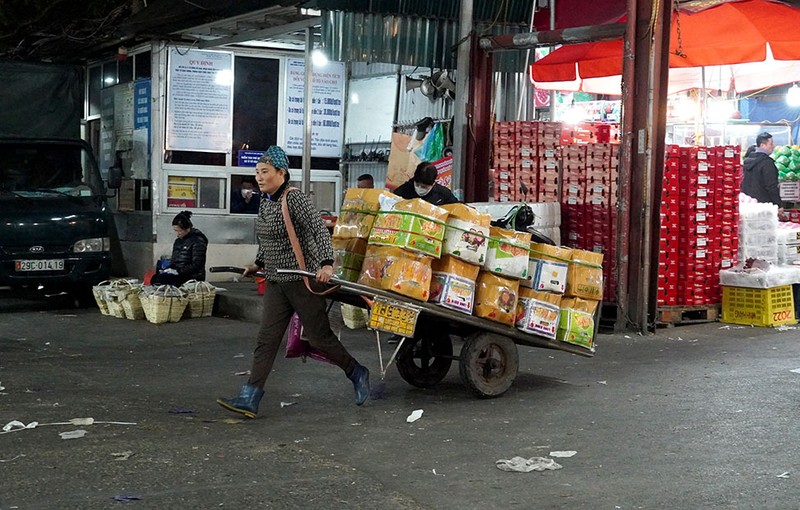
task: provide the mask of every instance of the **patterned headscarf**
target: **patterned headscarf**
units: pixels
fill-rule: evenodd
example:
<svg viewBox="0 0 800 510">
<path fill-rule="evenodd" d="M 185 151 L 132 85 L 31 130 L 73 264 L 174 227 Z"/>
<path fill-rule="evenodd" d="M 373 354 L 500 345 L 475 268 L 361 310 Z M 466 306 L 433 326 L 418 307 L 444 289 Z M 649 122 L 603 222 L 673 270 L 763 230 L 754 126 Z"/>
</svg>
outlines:
<svg viewBox="0 0 800 510">
<path fill-rule="evenodd" d="M 282 169 L 288 171 L 289 164 L 288 159 L 283 149 L 277 146 L 270 146 L 265 153 L 259 158 L 258 162 L 269 164 L 278 169 Z"/>
</svg>

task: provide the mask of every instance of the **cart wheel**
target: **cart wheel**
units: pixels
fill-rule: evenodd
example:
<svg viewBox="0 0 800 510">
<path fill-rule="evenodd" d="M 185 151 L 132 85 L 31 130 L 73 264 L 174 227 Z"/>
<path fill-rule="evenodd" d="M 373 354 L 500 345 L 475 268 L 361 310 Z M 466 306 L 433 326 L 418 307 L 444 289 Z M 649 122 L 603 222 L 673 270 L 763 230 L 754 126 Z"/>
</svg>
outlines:
<svg viewBox="0 0 800 510">
<path fill-rule="evenodd" d="M 461 351 L 459 367 L 461 379 L 468 388 L 479 397 L 488 398 L 499 396 L 508 390 L 517 374 L 519 365 L 518 351 L 515 344 L 510 338 L 496 334 L 483 332 L 466 339 Z"/>
<path fill-rule="evenodd" d="M 416 387 L 425 388 L 438 384 L 446 375 L 451 365 L 453 357 L 453 347 L 451 337 L 446 334 L 432 335 L 406 339 L 397 355 L 396 362 L 398 372 L 405 381 Z"/>
</svg>

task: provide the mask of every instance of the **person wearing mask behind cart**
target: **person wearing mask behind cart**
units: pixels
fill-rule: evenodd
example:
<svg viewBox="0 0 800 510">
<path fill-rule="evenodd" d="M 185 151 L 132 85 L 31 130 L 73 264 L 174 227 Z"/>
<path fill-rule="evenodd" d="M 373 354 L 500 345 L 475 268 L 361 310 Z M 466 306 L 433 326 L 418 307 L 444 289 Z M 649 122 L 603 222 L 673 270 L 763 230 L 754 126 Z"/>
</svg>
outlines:
<svg viewBox="0 0 800 510">
<path fill-rule="evenodd" d="M 756 147 L 745 159 L 743 165 L 743 177 L 741 187 L 741 192 L 762 203 L 771 203 L 779 207 L 779 213 L 782 213 L 782 202 L 780 196 L 778 180 L 778 170 L 770 155 L 774 148 L 774 142 L 771 134 L 764 132 L 756 137 Z"/>
<path fill-rule="evenodd" d="M 324 284 L 330 281 L 333 274 L 333 253 L 331 237 L 320 215 L 305 194 L 296 189 L 289 188 L 289 165 L 285 152 L 279 147 L 271 145 L 256 165 L 256 177 L 259 188 L 266 196 L 262 199 L 256 226 L 256 230 L 259 246 L 255 264 L 246 266 L 243 275 L 248 276 L 263 268 L 267 282 L 263 300 L 262 316 L 248 382 L 241 387 L 239 395 L 232 398 L 219 398 L 216 403 L 227 409 L 255 419 L 268 376 L 272 370 L 277 353 L 292 316 L 296 312 L 302 323 L 309 343 L 343 371 L 353 384 L 356 404 L 361 406 L 369 397 L 369 371 L 350 354 L 331 330 L 325 297 L 315 293 L 324 288 Z M 297 235 L 300 250 L 308 271 L 316 274 L 315 281 L 309 281 L 308 285 L 316 289 L 313 293 L 301 276 L 277 273 L 277 269 L 298 269 L 300 265 L 293 249 L 282 211 L 284 200 Z"/>
<path fill-rule="evenodd" d="M 194 228 L 190 218 L 192 214 L 190 211 L 182 211 L 175 216 L 172 223 L 173 229 L 177 237 L 173 244 L 172 257 L 168 260 L 159 262 L 156 273 L 151 280 L 151 285 L 170 285 L 179 286 L 189 280 L 205 281 L 206 275 L 205 269 L 208 238 L 198 229 Z"/>
<path fill-rule="evenodd" d="M 434 205 L 440 206 L 459 202 L 450 189 L 435 182 L 438 174 L 435 165 L 429 162 L 422 162 L 416 168 L 413 177 L 403 184 L 394 190 L 394 194 L 406 199 L 413 199 L 420 198 Z"/>
</svg>

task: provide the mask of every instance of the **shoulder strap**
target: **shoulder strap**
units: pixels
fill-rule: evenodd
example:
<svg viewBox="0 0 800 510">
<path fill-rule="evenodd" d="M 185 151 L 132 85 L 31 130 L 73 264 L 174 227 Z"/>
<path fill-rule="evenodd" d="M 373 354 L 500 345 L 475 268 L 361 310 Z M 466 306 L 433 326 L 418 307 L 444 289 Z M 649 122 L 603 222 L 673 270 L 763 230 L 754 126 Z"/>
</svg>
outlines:
<svg viewBox="0 0 800 510">
<path fill-rule="evenodd" d="M 290 243 L 297 261 L 299 269 L 306 271 L 305 259 L 292 221 L 289 213 L 287 197 L 290 191 L 301 191 L 295 187 L 287 187 L 283 194 L 281 208 Z M 340 286 L 336 286 L 321 292 L 317 292 L 312 289 L 308 277 L 303 276 L 303 279 L 308 290 L 314 294 L 323 296 L 331 293 L 337 290 Z"/>
</svg>

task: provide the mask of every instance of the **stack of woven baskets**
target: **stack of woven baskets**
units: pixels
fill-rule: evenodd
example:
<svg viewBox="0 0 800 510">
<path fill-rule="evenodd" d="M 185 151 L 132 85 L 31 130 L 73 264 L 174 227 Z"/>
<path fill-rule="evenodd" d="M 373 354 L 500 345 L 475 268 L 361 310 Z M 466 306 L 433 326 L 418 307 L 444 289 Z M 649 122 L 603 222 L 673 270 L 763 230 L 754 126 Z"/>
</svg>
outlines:
<svg viewBox="0 0 800 510">
<path fill-rule="evenodd" d="M 144 312 L 140 299 L 140 295 L 143 286 L 134 280 L 120 279 L 102 282 L 92 288 L 96 302 L 102 314 L 113 316 L 119 318 L 126 318 L 132 320 L 139 320 L 144 318 Z"/>
<path fill-rule="evenodd" d="M 93 287 L 93 294 L 101 314 L 133 320 L 147 319 L 151 323 L 177 322 L 183 318 L 191 318 L 208 317 L 212 314 L 217 287 L 203 281 L 190 280 L 179 288 L 171 285 L 144 286 L 134 280 L 118 279 L 103 282 Z"/>
</svg>

